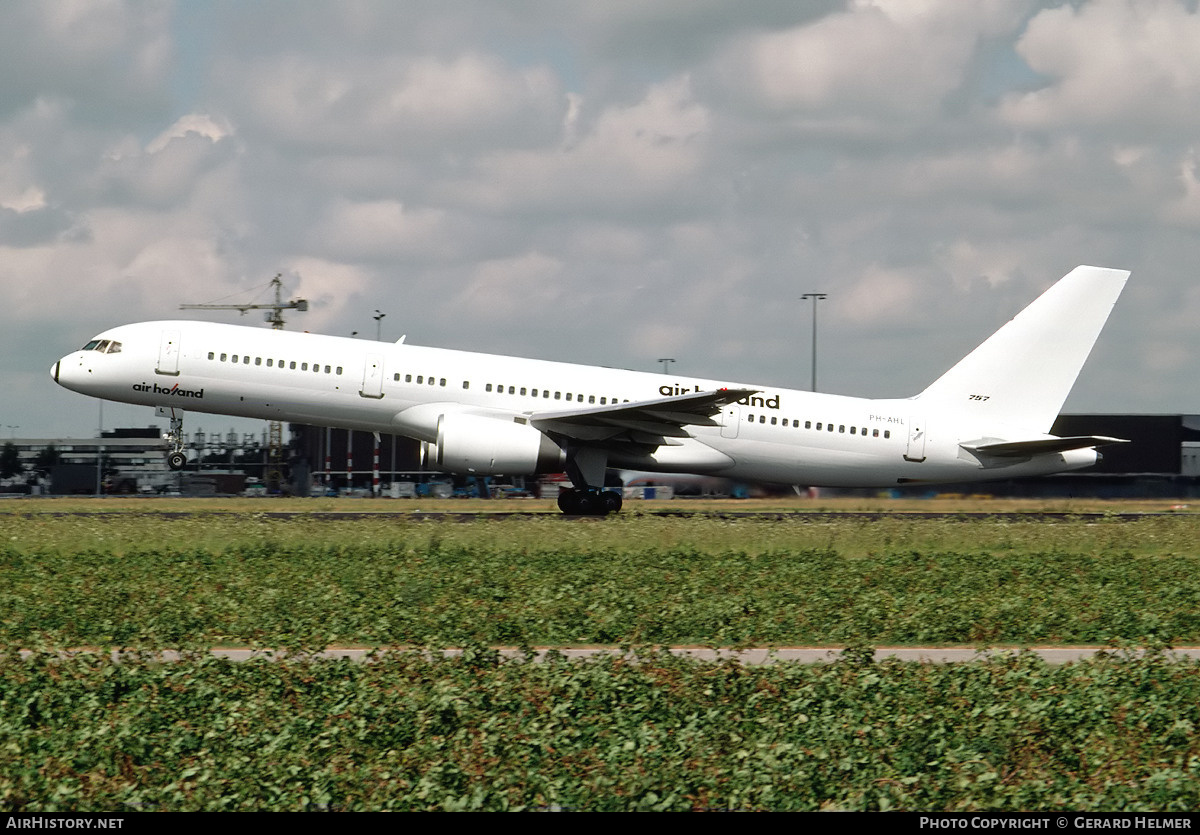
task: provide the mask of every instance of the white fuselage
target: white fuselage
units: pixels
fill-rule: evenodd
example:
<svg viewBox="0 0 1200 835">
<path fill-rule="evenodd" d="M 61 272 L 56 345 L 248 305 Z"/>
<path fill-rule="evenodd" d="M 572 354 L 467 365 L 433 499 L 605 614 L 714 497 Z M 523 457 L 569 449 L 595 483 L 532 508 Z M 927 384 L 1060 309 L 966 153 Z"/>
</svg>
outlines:
<svg viewBox="0 0 1200 835">
<path fill-rule="evenodd" d="M 1097 459 L 1093 448 L 989 462 L 962 449 L 959 442 L 982 437 L 1004 437 L 1003 428 L 974 425 L 959 412 L 932 412 L 917 399 L 872 400 L 753 385 L 312 334 L 191 321 L 162 321 L 123 325 L 100 334 L 89 345 L 117 344 L 120 350 L 80 350 L 63 357 L 51 370 L 56 382 L 72 390 L 108 400 L 189 411 L 393 433 L 428 442 L 436 440 L 439 418 L 450 413 L 464 413 L 511 422 L 516 417 L 629 402 L 649 401 L 694 392 L 744 388 L 759 392 L 723 409 L 711 426 L 689 426 L 685 436 L 655 449 L 629 447 L 609 453 L 608 466 L 663 472 L 703 473 L 739 479 L 801 485 L 883 487 L 914 482 L 958 482 L 1034 475 L 1086 467 Z"/>
</svg>

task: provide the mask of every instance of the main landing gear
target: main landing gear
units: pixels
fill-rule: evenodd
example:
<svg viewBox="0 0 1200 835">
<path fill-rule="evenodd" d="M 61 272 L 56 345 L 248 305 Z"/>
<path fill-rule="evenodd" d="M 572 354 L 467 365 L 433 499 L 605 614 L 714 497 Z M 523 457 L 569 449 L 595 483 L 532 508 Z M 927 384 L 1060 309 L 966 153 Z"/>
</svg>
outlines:
<svg viewBox="0 0 1200 835">
<path fill-rule="evenodd" d="M 622 497 L 619 491 L 603 490 L 604 476 L 607 465 L 608 453 L 602 448 L 579 445 L 571 445 L 566 448 L 566 472 L 573 485 L 572 489 L 561 491 L 558 498 L 559 509 L 566 515 L 601 516 L 621 511 Z"/>
<path fill-rule="evenodd" d="M 622 506 L 622 497 L 620 493 L 612 490 L 600 491 L 589 489 L 572 489 L 561 491 L 558 498 L 558 508 L 566 515 L 602 516 L 620 511 Z"/>
</svg>

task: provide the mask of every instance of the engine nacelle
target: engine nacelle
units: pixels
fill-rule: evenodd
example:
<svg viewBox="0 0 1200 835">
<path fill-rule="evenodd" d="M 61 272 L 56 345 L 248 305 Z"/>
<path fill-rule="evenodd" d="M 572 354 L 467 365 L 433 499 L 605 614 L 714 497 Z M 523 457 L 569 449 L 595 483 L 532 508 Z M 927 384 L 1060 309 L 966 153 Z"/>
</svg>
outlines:
<svg viewBox="0 0 1200 835">
<path fill-rule="evenodd" d="M 452 412 L 439 416 L 436 442 L 422 442 L 421 457 L 425 466 L 455 473 L 477 475 L 526 475 L 540 473 L 562 472 L 565 466 L 565 456 L 561 448 L 533 426 L 504 418 Z"/>
</svg>

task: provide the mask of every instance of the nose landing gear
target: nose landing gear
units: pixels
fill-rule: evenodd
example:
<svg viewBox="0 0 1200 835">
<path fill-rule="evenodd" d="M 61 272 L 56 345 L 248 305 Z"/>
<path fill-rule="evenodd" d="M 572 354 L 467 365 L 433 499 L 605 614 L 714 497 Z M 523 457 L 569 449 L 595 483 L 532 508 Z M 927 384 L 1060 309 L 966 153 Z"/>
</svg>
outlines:
<svg viewBox="0 0 1200 835">
<path fill-rule="evenodd" d="M 171 451 L 167 453 L 166 461 L 170 470 L 177 471 L 183 469 L 186 465 L 188 460 L 184 449 L 182 432 L 183 422 L 183 414 L 171 408 L 170 413 L 170 430 L 164 434 L 164 438 L 171 446 Z"/>
</svg>

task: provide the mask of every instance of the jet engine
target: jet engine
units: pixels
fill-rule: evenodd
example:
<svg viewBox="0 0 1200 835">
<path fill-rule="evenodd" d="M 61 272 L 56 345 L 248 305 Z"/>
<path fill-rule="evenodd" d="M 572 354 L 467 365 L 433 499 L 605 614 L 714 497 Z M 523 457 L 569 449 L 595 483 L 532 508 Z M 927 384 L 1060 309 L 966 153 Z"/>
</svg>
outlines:
<svg viewBox="0 0 1200 835">
<path fill-rule="evenodd" d="M 477 475 L 516 474 L 522 475 L 539 473 L 562 472 L 565 466 L 565 457 L 561 448 L 540 431 L 528 424 L 503 418 L 453 412 L 439 416 L 436 442 L 421 442 L 421 458 L 425 466 L 455 473 Z"/>
</svg>

